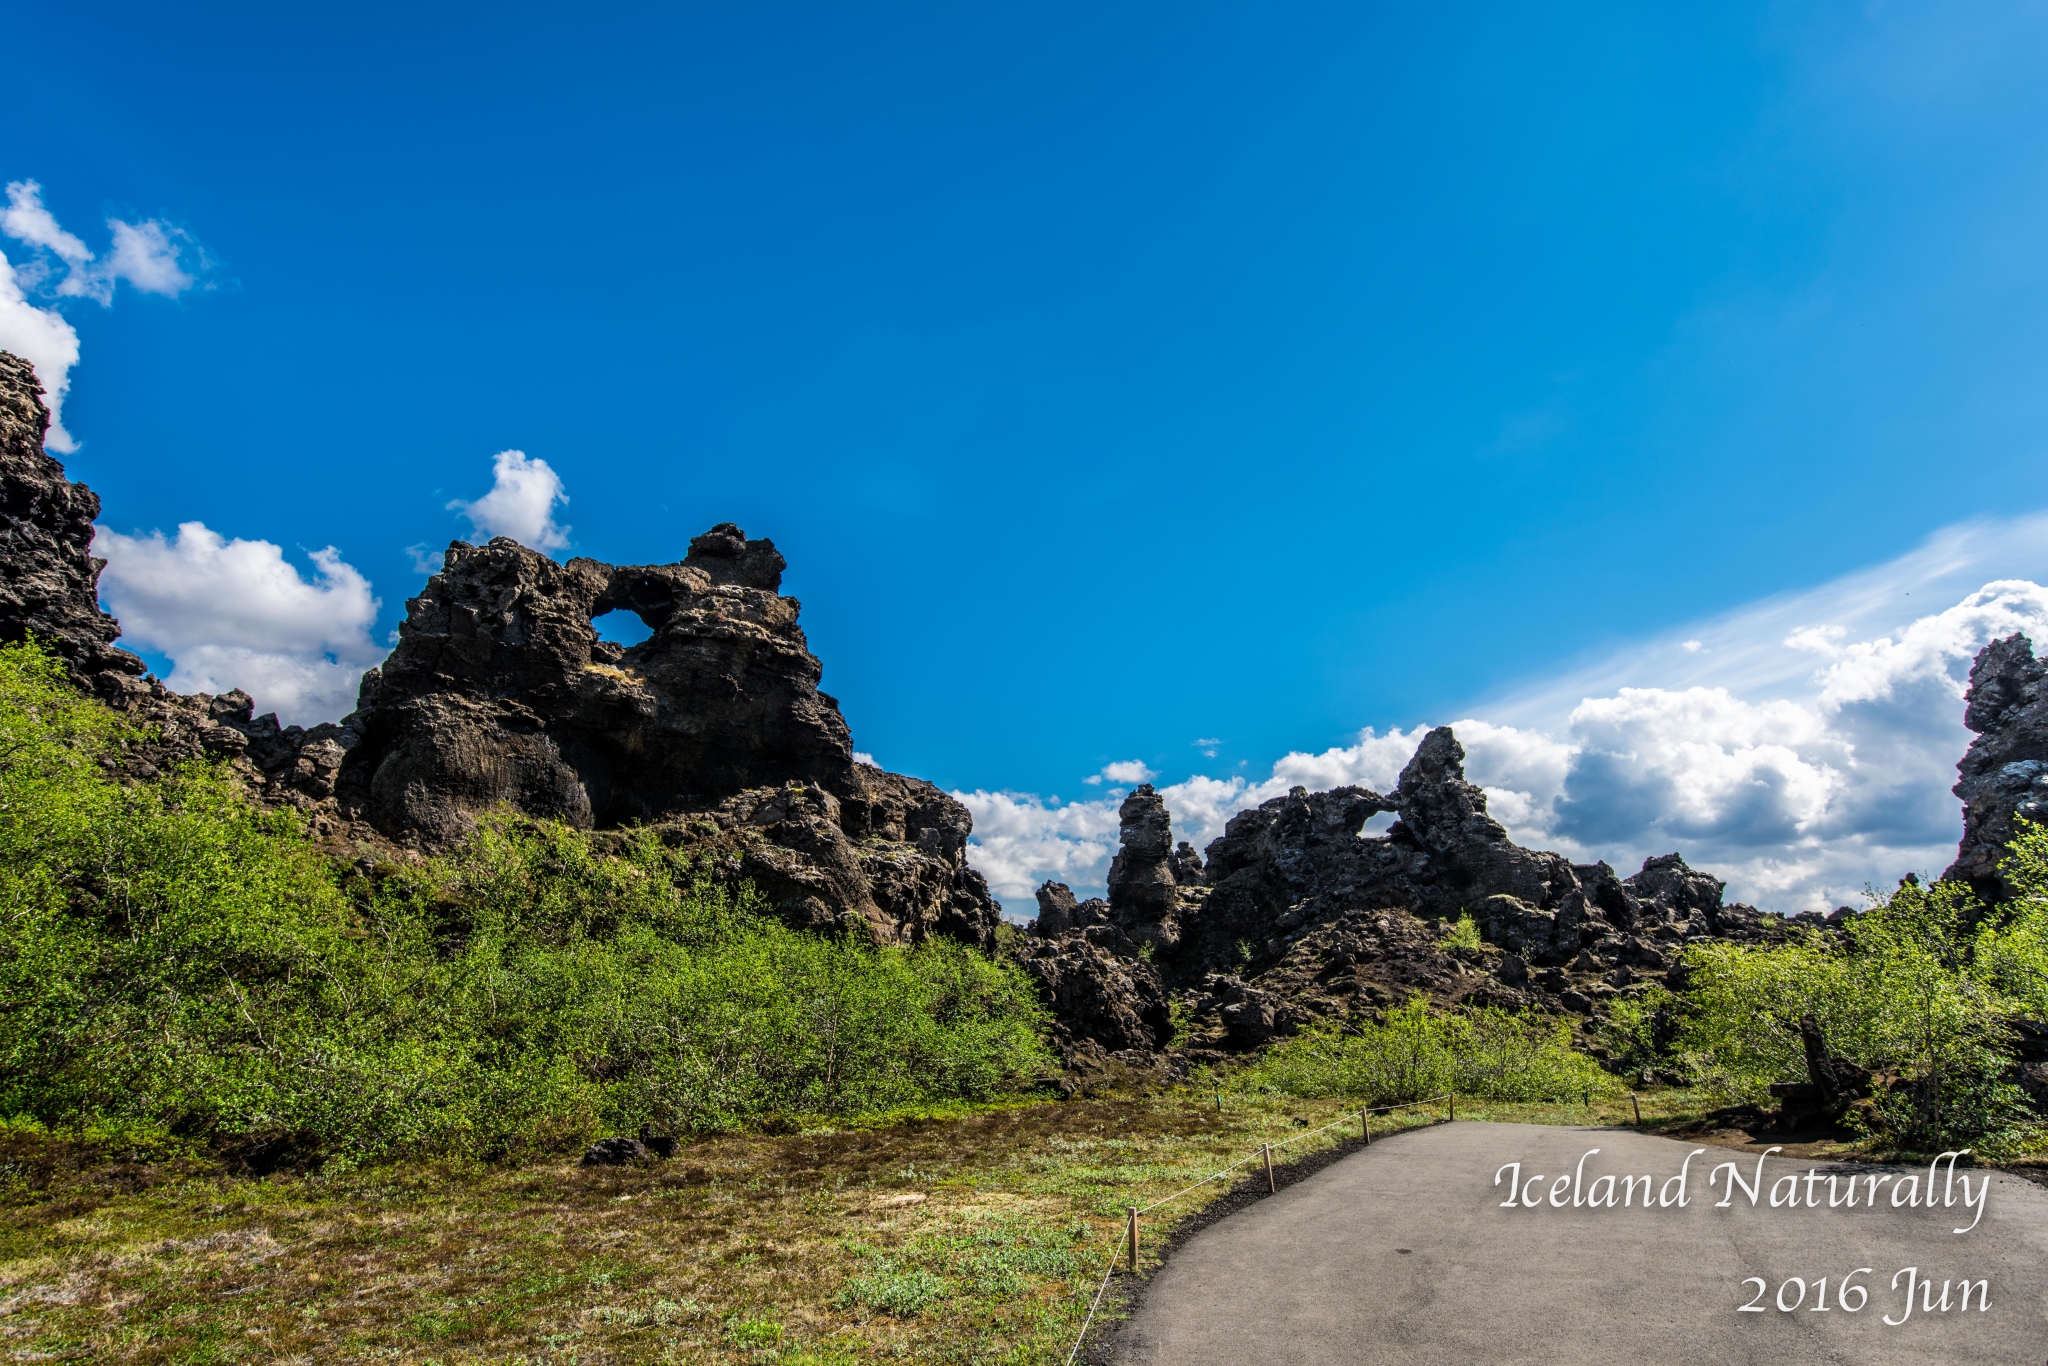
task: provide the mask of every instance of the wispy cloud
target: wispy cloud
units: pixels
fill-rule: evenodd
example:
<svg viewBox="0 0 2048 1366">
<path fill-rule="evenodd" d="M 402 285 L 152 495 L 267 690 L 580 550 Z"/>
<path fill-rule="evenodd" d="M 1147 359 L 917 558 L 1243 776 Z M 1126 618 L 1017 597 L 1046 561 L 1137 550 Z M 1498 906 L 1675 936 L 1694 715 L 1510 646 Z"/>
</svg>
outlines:
<svg viewBox="0 0 2048 1366">
<path fill-rule="evenodd" d="M 494 482 L 490 491 L 474 501 L 452 500 L 447 509 L 460 512 L 470 521 L 480 540 L 505 535 L 535 550 L 549 551 L 567 548 L 569 528 L 554 522 L 554 506 L 569 502 L 560 478 L 545 461 L 518 450 L 505 450 L 493 457 Z"/>
<path fill-rule="evenodd" d="M 121 621 L 123 643 L 170 656 L 175 668 L 166 683 L 176 691 L 217 693 L 240 687 L 256 700 L 258 712 L 275 710 L 286 723 L 310 724 L 337 719 L 353 710 L 360 675 L 387 652 L 369 636 L 379 605 L 368 580 L 330 547 L 311 553 L 314 574 L 309 581 L 273 542 L 228 539 L 198 522 L 187 522 L 169 539 L 159 532 L 130 536 L 100 526 L 92 550 L 109 562 L 99 585 L 109 608 Z"/>
<path fill-rule="evenodd" d="M 1451 720 L 1468 752 L 1468 774 L 1488 790 L 1490 808 L 1522 843 L 1627 866 L 1674 849 L 1731 882 L 1731 895 L 1782 912 L 1854 902 L 1865 885 L 1946 866 L 1960 832 L 1959 806 L 1947 791 L 1970 735 L 1961 724 L 1961 699 L 1973 655 L 1990 639 L 2021 631 L 2048 645 L 2048 515 L 1949 527 L 1906 556 L 1804 592 L 1783 594 L 1677 629 L 1477 703 L 1466 703 Z M 1204 845 L 1233 813 L 1301 784 L 1313 790 L 1348 783 L 1390 788 L 1427 727 L 1362 731 L 1354 745 L 1283 756 L 1261 782 L 1197 775 L 1159 788 L 1174 815 L 1177 836 Z M 1011 793 L 1002 814 L 1005 885 L 1027 886 L 1056 867 L 1096 891 L 1114 848 L 1113 803 L 1107 800 L 1055 808 Z"/>
<path fill-rule="evenodd" d="M 115 217 L 106 219 L 113 243 L 104 255 L 95 254 L 81 238 L 63 228 L 41 199 L 42 187 L 31 179 L 6 184 L 7 206 L 0 210 L 0 232 L 29 248 L 18 262 L 0 254 L 0 346 L 29 360 L 43 386 L 52 418 L 47 445 L 60 452 L 76 451 L 77 443 L 62 423 L 62 407 L 79 354 L 78 333 L 54 306 L 39 306 L 33 299 L 87 299 L 110 307 L 120 281 L 143 292 L 172 298 L 196 286 L 208 266 L 204 251 L 188 232 L 153 218 L 135 224 Z"/>
</svg>

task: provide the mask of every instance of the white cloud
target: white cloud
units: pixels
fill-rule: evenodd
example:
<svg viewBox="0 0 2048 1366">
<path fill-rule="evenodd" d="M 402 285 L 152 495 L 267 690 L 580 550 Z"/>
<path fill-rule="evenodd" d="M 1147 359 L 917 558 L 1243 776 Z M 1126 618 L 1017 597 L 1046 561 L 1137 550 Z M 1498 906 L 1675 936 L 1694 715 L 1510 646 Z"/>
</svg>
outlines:
<svg viewBox="0 0 2048 1366">
<path fill-rule="evenodd" d="M 1099 890 L 1104 870 L 1117 845 L 1117 802 L 1111 799 L 1061 804 L 1022 794 L 979 791 L 952 794 L 969 808 L 974 820 L 973 863 L 1014 916 L 1026 918 L 1036 913 L 1033 892 L 1047 878 Z"/>
<path fill-rule="evenodd" d="M 225 538 L 198 522 L 187 522 L 170 539 L 157 532 L 132 537 L 100 527 L 92 550 L 109 561 L 99 586 L 110 610 L 121 620 L 124 643 L 168 655 L 176 666 L 166 683 L 176 691 L 220 693 L 240 686 L 256 700 L 258 713 L 275 710 L 288 725 L 334 720 L 353 710 L 359 676 L 386 653 L 368 635 L 379 606 L 368 581 L 332 547 L 311 553 L 315 576 L 309 582 L 274 543 Z"/>
<path fill-rule="evenodd" d="M 62 454 L 77 450 L 77 444 L 61 421 L 62 404 L 69 390 L 70 372 L 80 358 L 76 330 L 54 307 L 39 307 L 29 300 L 32 295 L 90 299 L 110 307 L 118 280 L 144 292 L 174 297 L 197 284 L 196 276 L 183 266 L 188 249 L 202 269 L 205 254 L 187 232 L 153 219 L 138 223 L 108 218 L 114 244 L 105 259 L 96 256 L 79 237 L 63 229 L 41 199 L 41 186 L 31 179 L 7 183 L 8 206 L 0 212 L 0 231 L 32 249 L 25 259 L 13 262 L 0 255 L 0 347 L 29 360 L 42 384 L 52 419 L 46 445 Z"/>
<path fill-rule="evenodd" d="M 77 444 L 62 424 L 62 404 L 68 392 L 71 370 L 79 360 L 79 337 L 69 322 L 53 309 L 39 308 L 29 301 L 17 272 L 4 255 L 0 255 L 0 347 L 30 362 L 42 384 L 51 419 L 45 445 L 61 454 L 77 450 Z"/>
<path fill-rule="evenodd" d="M 40 200 L 41 185 L 31 180 L 10 183 L 6 187 L 9 203 L 5 210 L 0 210 L 0 231 L 31 246 L 49 251 L 72 269 L 83 267 L 94 260 L 93 254 L 81 239 L 62 228 Z"/>
<path fill-rule="evenodd" d="M 480 540 L 505 535 L 533 549 L 547 551 L 567 548 L 569 528 L 557 525 L 553 516 L 555 504 L 569 501 L 559 477 L 543 459 L 529 457 L 520 450 L 505 450 L 493 457 L 494 481 L 491 491 L 475 501 L 453 500 L 446 507 L 466 515 Z"/>
<path fill-rule="evenodd" d="M 1110 762 L 1098 774 L 1087 777 L 1083 781 L 1086 785 L 1101 786 L 1105 781 L 1116 786 L 1132 786 L 1150 781 L 1158 774 L 1139 760 Z"/>
<path fill-rule="evenodd" d="M 117 219 L 108 219 L 115 245 L 104 269 L 110 294 L 113 280 L 124 280 L 143 292 L 172 298 L 194 285 L 195 279 L 181 264 L 181 241 L 186 241 L 185 235 L 154 220 L 134 225 Z"/>
<path fill-rule="evenodd" d="M 1778 595 L 1705 622 L 1694 622 L 1579 669 L 1467 707 L 1453 725 L 1467 751 L 1467 776 L 1487 789 L 1490 809 L 1519 842 L 1581 859 L 1606 858 L 1627 874 L 1646 856 L 1675 851 L 1730 882 L 1729 896 L 1784 913 L 1856 902 L 1863 887 L 1946 867 L 1960 833 L 1959 805 L 1948 792 L 1970 735 L 1960 722 L 1969 665 L 1984 643 L 2019 631 L 2048 647 L 2048 515 L 1947 528 L 1906 556 L 1804 592 Z M 1262 782 L 1199 775 L 1159 788 L 1174 816 L 1176 836 L 1204 848 L 1233 814 L 1299 785 L 1318 790 L 1349 783 L 1389 790 L 1426 728 L 1364 730 L 1352 746 L 1282 755 Z M 1106 800 L 1063 808 L 1003 847 L 1007 882 L 1027 889 L 1046 875 L 1076 881 L 1077 891 L 1096 892 L 1115 846 L 1114 803 Z M 1010 795 L 1014 810 L 1045 810 L 1033 798 Z"/>
</svg>

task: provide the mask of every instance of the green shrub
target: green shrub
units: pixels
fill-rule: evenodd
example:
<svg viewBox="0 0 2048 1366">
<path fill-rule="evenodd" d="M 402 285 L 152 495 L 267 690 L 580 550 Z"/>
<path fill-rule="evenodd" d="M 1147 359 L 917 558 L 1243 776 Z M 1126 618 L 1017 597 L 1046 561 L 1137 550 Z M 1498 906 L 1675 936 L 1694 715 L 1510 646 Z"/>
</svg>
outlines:
<svg viewBox="0 0 2048 1366">
<path fill-rule="evenodd" d="M 310 845 L 295 814 L 255 808 L 219 768 L 192 764 L 146 784 L 117 784 L 101 762 L 135 736 L 31 646 L 0 647 L 0 1112 L 61 1126 L 135 1122 L 242 1147 L 269 1160 L 433 1152 L 489 1157 L 575 1146 L 602 1131 L 708 1131 L 779 1117 L 867 1115 L 919 1104 L 984 1100 L 1036 1084 L 1052 1067 L 1034 994 L 1017 971 L 949 941 L 902 949 L 803 935 L 781 925 L 645 831 L 603 837 L 510 816 L 489 821 L 456 853 L 370 878 L 346 872 Z"/>
<path fill-rule="evenodd" d="M 1666 988 L 1652 985 L 1637 996 L 1612 998 L 1599 1032 L 1601 1042 L 1607 1051 L 1609 1068 L 1624 1076 L 1638 1075 L 1670 1064 L 1666 1054 L 1675 998 Z"/>
<path fill-rule="evenodd" d="M 1807 1077 L 1799 1022 L 1811 1016 L 1831 1051 L 1879 1074 L 1881 1085 L 1872 1105 L 1851 1113 L 1888 1147 L 1916 1151 L 1968 1145 L 1989 1153 L 2024 1147 L 2036 1125 L 2020 1089 L 2010 1081 L 2010 1017 L 2041 1012 L 2048 998 L 2048 906 L 2042 896 L 2048 859 L 2048 832 L 2024 824 L 2005 866 L 2020 894 L 2007 904 L 1987 910 L 1960 884 L 1904 881 L 1837 937 L 1814 932 L 1777 948 L 1704 943 L 1690 948 L 1676 1047 L 1700 1084 L 1730 1100 L 1762 1102 L 1770 1083 Z"/>
<path fill-rule="evenodd" d="M 1446 947 L 1477 951 L 1483 947 L 1483 937 L 1476 922 L 1469 912 L 1461 912 L 1442 942 Z"/>
<path fill-rule="evenodd" d="M 1498 1100 L 1559 1100 L 1615 1090 L 1618 1084 L 1591 1058 L 1573 1049 L 1568 1023 L 1491 1008 L 1442 1013 L 1432 1011 L 1424 999 L 1417 997 L 1385 1013 L 1384 1023 L 1348 1026 L 1326 1021 L 1274 1047 L 1248 1069 L 1243 1084 L 1304 1097 L 1344 1096 L 1372 1105 L 1398 1104 L 1444 1093 Z"/>
</svg>

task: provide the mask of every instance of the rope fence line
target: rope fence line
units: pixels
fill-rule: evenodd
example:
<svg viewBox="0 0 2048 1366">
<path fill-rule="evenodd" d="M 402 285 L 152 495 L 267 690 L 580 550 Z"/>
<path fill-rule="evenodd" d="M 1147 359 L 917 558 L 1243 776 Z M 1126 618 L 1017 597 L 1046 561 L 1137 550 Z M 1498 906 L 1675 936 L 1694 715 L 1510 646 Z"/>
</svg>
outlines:
<svg viewBox="0 0 2048 1366">
<path fill-rule="evenodd" d="M 1074 1343 L 1065 1360 L 1065 1366 L 1073 1366 L 1119 1260 L 1128 1245 L 1132 1273 L 1137 1270 L 1138 1218 L 1233 1172 L 1260 1158 L 1264 1158 L 1270 1191 L 1277 1192 L 1272 1165 L 1272 1152 L 1357 1119 L 1361 1124 L 1363 1141 L 1370 1144 L 1369 1115 L 1447 1102 L 1449 1120 L 1455 1120 L 1455 1093 L 1445 1093 L 1411 1102 L 1370 1107 L 1348 1111 L 1328 1123 L 1281 1140 L 1262 1144 L 1260 1149 L 1174 1193 L 1141 1208 L 1127 1205 L 1127 1224 L 1117 1234 L 1102 1277 Z"/>
</svg>

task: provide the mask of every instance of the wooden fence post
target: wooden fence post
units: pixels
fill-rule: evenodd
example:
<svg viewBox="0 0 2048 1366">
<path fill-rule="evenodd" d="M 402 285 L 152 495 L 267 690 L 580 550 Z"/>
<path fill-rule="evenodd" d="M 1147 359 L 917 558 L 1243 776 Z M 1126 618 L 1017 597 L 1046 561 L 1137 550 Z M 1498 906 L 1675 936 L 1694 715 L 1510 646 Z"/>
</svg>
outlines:
<svg viewBox="0 0 2048 1366">
<path fill-rule="evenodd" d="M 1634 1111 L 1635 1123 L 1640 1129 L 1642 1122 L 1639 1100 L 1635 1092 L 1631 1092 L 1631 1100 Z"/>
<path fill-rule="evenodd" d="M 1455 1092 L 1449 1094 L 1449 1112 L 1448 1117 L 1451 1122 L 1455 1122 Z"/>
<path fill-rule="evenodd" d="M 1262 1144 L 1266 1172 L 1269 1184 L 1269 1193 L 1277 1193 L 1277 1189 L 1272 1160 L 1272 1150 L 1271 1143 Z"/>
<path fill-rule="evenodd" d="M 1362 1141 L 1369 1146 L 1370 1141 L 1369 1109 L 1361 1109 Z"/>
<path fill-rule="evenodd" d="M 1127 1207 L 1128 1213 L 1129 1269 L 1134 1275 L 1137 1270 L 1139 1251 L 1138 1210 L 1135 1206 Z"/>
</svg>

